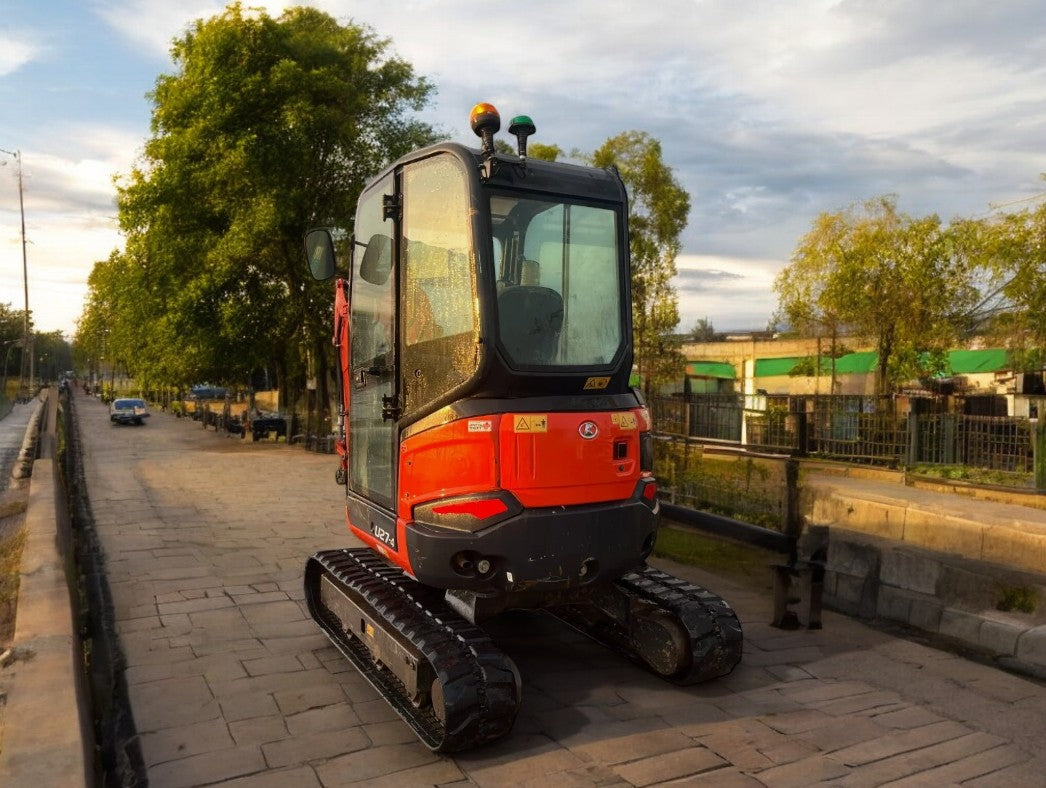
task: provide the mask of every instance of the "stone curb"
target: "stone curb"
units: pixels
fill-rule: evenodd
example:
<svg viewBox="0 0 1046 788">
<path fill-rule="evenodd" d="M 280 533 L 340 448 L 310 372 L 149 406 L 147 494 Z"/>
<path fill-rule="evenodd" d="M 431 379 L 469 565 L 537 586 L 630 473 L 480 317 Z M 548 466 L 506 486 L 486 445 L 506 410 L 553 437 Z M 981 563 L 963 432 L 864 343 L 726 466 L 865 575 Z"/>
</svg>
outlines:
<svg viewBox="0 0 1046 788">
<path fill-rule="evenodd" d="M 7 699 L 0 765 L 0 785 L 65 786 L 85 786 L 90 784 L 90 719 L 86 717 L 79 657 L 79 642 L 74 625 L 73 610 L 61 529 L 68 527 L 56 463 L 51 457 L 32 461 L 28 504 L 25 516 L 27 540 L 22 557 L 19 595 L 14 644 L 5 671 L 10 672 L 11 686 Z M 39 432 L 41 411 L 50 410 L 48 428 L 53 430 L 58 400 L 53 393 L 31 420 L 27 432 Z M 33 446 L 39 442 L 34 435 Z"/>
</svg>

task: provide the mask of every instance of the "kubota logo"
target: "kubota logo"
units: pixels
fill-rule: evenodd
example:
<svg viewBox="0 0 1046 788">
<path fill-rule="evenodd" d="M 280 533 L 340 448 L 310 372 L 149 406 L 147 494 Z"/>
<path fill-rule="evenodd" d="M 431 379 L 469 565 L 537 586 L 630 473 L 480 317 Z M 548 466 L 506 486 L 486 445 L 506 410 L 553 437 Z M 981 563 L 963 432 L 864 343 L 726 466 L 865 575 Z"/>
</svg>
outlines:
<svg viewBox="0 0 1046 788">
<path fill-rule="evenodd" d="M 597 425 L 591 421 L 583 421 L 578 428 L 579 435 L 586 440 L 591 440 L 597 437 L 599 431 Z"/>
</svg>

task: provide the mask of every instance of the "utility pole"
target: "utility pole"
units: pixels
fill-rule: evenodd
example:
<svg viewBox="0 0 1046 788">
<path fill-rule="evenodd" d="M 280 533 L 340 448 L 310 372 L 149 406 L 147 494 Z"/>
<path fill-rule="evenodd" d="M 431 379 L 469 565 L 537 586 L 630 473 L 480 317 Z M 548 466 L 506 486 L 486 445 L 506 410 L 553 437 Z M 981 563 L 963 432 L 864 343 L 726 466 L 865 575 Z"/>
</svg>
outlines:
<svg viewBox="0 0 1046 788">
<path fill-rule="evenodd" d="M 0 148 L 0 152 L 5 153 L 13 157 L 17 164 L 17 171 L 21 225 L 22 258 L 23 262 L 24 308 L 22 355 L 20 390 L 20 396 L 28 396 L 28 388 L 32 386 L 34 373 L 32 344 L 30 340 L 29 305 L 27 269 L 27 245 L 23 190 L 23 175 L 20 151 L 10 151 Z"/>
</svg>

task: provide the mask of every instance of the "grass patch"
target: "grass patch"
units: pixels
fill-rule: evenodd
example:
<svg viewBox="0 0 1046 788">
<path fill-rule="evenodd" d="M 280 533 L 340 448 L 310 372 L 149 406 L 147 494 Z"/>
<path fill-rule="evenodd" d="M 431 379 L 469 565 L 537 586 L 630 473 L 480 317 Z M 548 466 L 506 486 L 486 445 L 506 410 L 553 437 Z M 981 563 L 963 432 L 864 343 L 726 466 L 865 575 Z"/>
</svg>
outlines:
<svg viewBox="0 0 1046 788">
<path fill-rule="evenodd" d="M 24 514 L 27 508 L 27 501 L 23 499 L 16 499 L 14 500 L 8 500 L 0 503 L 0 520 L 19 514 Z"/>
<path fill-rule="evenodd" d="M 686 529 L 663 525 L 659 531 L 653 555 L 723 575 L 741 584 L 763 588 L 770 584 L 770 574 L 768 568 L 770 564 L 782 560 L 778 554 L 758 548 L 714 538 Z"/>
<path fill-rule="evenodd" d="M 908 467 L 908 472 L 917 475 L 952 481 L 961 481 L 976 484 L 984 484 L 1022 489 L 1034 488 L 1034 481 L 1032 472 L 1014 472 L 953 465 L 920 464 Z"/>
<path fill-rule="evenodd" d="M 9 643 L 13 637 L 15 615 L 20 576 L 20 564 L 22 552 L 27 540 L 27 529 L 23 527 L 6 539 L 0 542 L 0 644 Z"/>
<path fill-rule="evenodd" d="M 1005 587 L 1001 589 L 1001 599 L 996 605 L 996 609 L 1003 612 L 1009 612 L 1034 613 L 1038 605 L 1038 594 L 1034 588 L 1023 586 Z"/>
</svg>

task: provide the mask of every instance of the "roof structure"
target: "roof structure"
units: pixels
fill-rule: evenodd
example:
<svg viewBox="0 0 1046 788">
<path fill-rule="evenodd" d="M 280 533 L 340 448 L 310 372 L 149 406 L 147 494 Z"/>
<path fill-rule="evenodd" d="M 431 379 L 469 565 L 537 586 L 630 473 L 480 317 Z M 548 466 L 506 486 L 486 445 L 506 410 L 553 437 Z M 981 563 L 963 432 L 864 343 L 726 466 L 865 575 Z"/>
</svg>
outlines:
<svg viewBox="0 0 1046 788">
<path fill-rule="evenodd" d="M 706 361 L 693 361 L 686 364 L 686 374 L 691 377 L 699 377 L 734 380 L 737 376 L 735 368 L 732 364 L 726 362 Z"/>
<path fill-rule="evenodd" d="M 948 352 L 948 368 L 944 374 L 949 375 L 989 373 L 1010 369 L 1009 353 L 1004 349 L 981 349 L 979 350 L 953 350 Z M 866 374 L 874 372 L 878 363 L 877 353 L 873 351 L 866 351 L 847 354 L 835 359 L 835 374 Z M 803 357 L 755 359 L 755 377 L 768 377 L 792 374 L 798 364 L 803 361 Z M 830 357 L 822 355 L 820 359 L 821 374 L 831 374 L 832 365 Z M 706 362 L 690 362 L 692 364 Z"/>
</svg>

